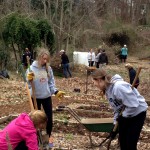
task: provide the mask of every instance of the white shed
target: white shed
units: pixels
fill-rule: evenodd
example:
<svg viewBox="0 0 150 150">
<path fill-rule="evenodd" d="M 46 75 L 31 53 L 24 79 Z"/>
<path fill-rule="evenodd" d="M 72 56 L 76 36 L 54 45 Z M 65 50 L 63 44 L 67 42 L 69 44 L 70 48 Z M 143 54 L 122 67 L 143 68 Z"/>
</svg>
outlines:
<svg viewBox="0 0 150 150">
<path fill-rule="evenodd" d="M 73 58 L 74 64 L 82 64 L 88 66 L 88 62 L 87 55 L 88 57 L 88 52 L 80 52 L 74 51 L 73 54 Z"/>
</svg>

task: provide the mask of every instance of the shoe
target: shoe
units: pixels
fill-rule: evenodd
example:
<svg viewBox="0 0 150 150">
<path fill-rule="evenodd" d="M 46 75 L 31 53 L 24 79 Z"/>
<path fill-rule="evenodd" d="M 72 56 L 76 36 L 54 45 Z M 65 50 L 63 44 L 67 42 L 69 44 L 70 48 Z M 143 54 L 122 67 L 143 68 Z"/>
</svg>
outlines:
<svg viewBox="0 0 150 150">
<path fill-rule="evenodd" d="M 54 142 L 52 135 L 49 139 L 49 148 L 53 148 L 54 147 L 53 140 Z"/>
</svg>

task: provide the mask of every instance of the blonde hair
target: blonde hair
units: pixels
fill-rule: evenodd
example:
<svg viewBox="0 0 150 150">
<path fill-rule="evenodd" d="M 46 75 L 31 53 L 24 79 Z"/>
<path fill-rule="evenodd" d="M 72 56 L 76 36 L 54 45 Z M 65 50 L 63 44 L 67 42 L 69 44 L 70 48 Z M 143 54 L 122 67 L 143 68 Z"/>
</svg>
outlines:
<svg viewBox="0 0 150 150">
<path fill-rule="evenodd" d="M 42 57 L 42 56 L 46 54 L 48 57 L 48 62 L 47 62 L 45 67 L 46 67 L 47 76 L 50 77 L 49 71 L 48 67 L 49 69 L 50 58 L 50 54 L 48 50 L 44 48 L 40 48 L 39 51 L 39 52 L 37 56 L 37 60 L 39 63 L 39 61 Z M 40 67 L 41 67 L 41 66 L 40 65 Z"/>
<path fill-rule="evenodd" d="M 40 48 L 37 56 L 37 60 L 39 61 L 42 57 L 45 53 L 48 57 L 48 64 L 50 61 L 50 54 L 48 50 L 44 48 Z"/>
<path fill-rule="evenodd" d="M 125 68 L 129 68 L 129 69 L 134 67 L 129 63 L 127 63 L 126 65 L 125 63 Z"/>
<path fill-rule="evenodd" d="M 105 80 L 105 81 L 107 85 L 110 84 L 112 83 L 110 83 L 111 77 L 111 75 L 110 75 L 106 72 L 107 71 L 102 68 L 98 68 L 100 69 L 96 69 L 91 75 L 94 80 L 96 80 L 100 79 Z"/>
<path fill-rule="evenodd" d="M 30 119 L 32 120 L 35 127 L 36 127 L 40 124 L 45 124 L 46 126 L 47 121 L 47 117 L 45 113 L 43 111 L 39 110 L 33 110 L 35 111 L 31 111 L 29 114 Z"/>
</svg>

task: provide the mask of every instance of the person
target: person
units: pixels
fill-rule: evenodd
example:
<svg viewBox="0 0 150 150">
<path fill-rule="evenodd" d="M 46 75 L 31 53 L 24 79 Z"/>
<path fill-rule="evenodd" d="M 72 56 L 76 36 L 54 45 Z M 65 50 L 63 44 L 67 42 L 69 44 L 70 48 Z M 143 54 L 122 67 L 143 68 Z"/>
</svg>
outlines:
<svg viewBox="0 0 150 150">
<path fill-rule="evenodd" d="M 103 49 L 101 55 L 99 57 L 99 62 L 98 60 L 100 67 L 106 66 L 104 65 L 108 65 L 108 58 L 106 54 L 105 49 Z"/>
<path fill-rule="evenodd" d="M 130 81 L 131 86 L 133 82 L 136 75 L 136 72 L 132 65 L 130 63 L 126 63 L 128 64 L 125 64 L 125 68 L 129 69 L 128 70 Z M 139 81 L 140 83 L 139 77 L 138 77 L 135 83 L 134 87 L 137 88 L 139 85 Z"/>
<path fill-rule="evenodd" d="M 99 58 L 101 54 L 101 49 L 98 49 L 97 51 L 97 55 L 95 57 L 95 64 L 96 68 L 99 68 Z"/>
<path fill-rule="evenodd" d="M 69 63 L 69 59 L 64 50 L 62 50 L 60 51 L 61 55 L 61 65 L 63 69 L 63 71 L 65 78 L 72 77 L 72 75 L 70 69 Z M 69 75 L 69 76 L 68 77 L 68 75 Z"/>
<path fill-rule="evenodd" d="M 31 64 L 33 60 L 32 55 L 28 48 L 25 48 L 25 53 L 23 53 L 22 59 L 22 63 L 25 69 L 27 69 L 28 65 L 27 58 L 28 57 L 30 64 Z"/>
<path fill-rule="evenodd" d="M 113 76 L 107 71 L 102 68 L 95 70 L 91 75 L 94 85 L 101 91 L 105 94 L 107 99 L 108 99 L 109 103 L 114 110 L 114 123 L 115 125 L 118 120 L 119 132 L 119 138 L 120 146 L 121 150 L 137 150 L 137 143 L 139 139 L 140 133 L 144 123 L 146 117 L 146 113 L 148 106 L 143 96 L 141 95 L 140 94 L 136 88 L 131 89 L 131 84 L 125 82 L 121 76 L 117 74 Z M 114 138 L 116 133 L 113 130 L 110 134 L 112 138 Z"/>
<path fill-rule="evenodd" d="M 127 58 L 128 52 L 127 46 L 125 44 L 123 48 L 121 48 L 121 62 L 124 62 L 125 63 Z"/>
<path fill-rule="evenodd" d="M 38 143 L 37 130 L 40 129 L 44 129 L 46 128 L 47 118 L 46 114 L 42 111 L 38 110 L 33 110 L 35 111 L 31 111 L 29 114 L 25 113 L 20 114 L 20 115 L 9 123 L 4 129 L 0 131 L 0 150 L 6 150 L 10 149 L 15 150 L 38 150 Z"/>
<path fill-rule="evenodd" d="M 88 58 L 89 67 L 93 67 L 95 58 L 95 54 L 92 49 L 88 52 L 88 54 L 87 58 Z"/>
<path fill-rule="evenodd" d="M 41 48 L 38 54 L 37 58 L 38 59 L 34 61 L 30 67 L 30 71 L 28 68 L 26 75 L 27 73 L 27 80 L 30 88 L 31 86 L 31 82 L 33 82 L 35 87 L 35 95 L 37 103 L 37 106 L 40 111 L 41 107 L 41 104 L 47 116 L 48 120 L 46 129 L 49 136 L 49 140 L 51 140 L 51 135 L 53 123 L 52 104 L 51 95 L 53 94 L 60 99 L 62 98 L 65 93 L 66 92 L 60 91 L 59 92 L 55 86 L 55 82 L 53 73 L 52 69 L 49 65 L 50 59 L 50 55 L 48 51 L 46 49 L 42 48 Z M 31 90 L 31 92 L 32 100 L 34 96 L 32 94 L 32 87 Z"/>
</svg>

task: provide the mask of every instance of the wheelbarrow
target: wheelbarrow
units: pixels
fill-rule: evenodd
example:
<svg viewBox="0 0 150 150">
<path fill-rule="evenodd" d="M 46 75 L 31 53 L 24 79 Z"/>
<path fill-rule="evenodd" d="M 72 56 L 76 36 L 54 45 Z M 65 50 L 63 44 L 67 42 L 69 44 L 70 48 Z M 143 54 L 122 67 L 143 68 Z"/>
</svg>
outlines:
<svg viewBox="0 0 150 150">
<path fill-rule="evenodd" d="M 74 110 L 67 106 L 57 106 L 59 107 L 55 110 L 60 111 L 68 111 L 75 119 L 77 121 L 82 125 L 86 128 L 85 129 L 89 132 L 89 138 L 91 147 L 96 146 L 96 147 L 100 147 L 106 140 L 110 138 L 110 135 L 105 139 L 98 145 L 94 145 L 92 141 L 91 132 L 105 132 L 110 133 L 112 131 L 113 127 L 113 118 L 80 118 L 76 112 Z"/>
</svg>

